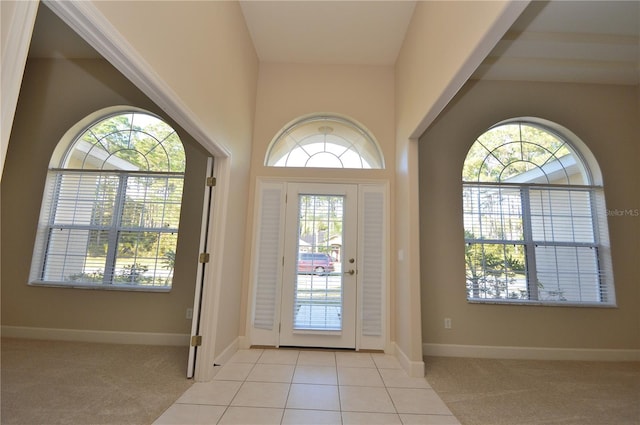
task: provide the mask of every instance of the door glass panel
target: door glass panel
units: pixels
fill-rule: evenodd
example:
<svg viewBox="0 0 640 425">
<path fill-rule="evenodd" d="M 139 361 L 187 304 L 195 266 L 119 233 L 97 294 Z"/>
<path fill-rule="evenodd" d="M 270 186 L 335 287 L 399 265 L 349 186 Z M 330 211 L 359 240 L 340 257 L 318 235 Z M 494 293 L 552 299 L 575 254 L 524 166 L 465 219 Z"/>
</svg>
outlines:
<svg viewBox="0 0 640 425">
<path fill-rule="evenodd" d="M 341 268 L 344 200 L 343 195 L 315 195 L 301 194 L 298 198 L 298 258 L 294 289 L 293 330 L 341 331 L 342 327 L 343 293 Z"/>
</svg>

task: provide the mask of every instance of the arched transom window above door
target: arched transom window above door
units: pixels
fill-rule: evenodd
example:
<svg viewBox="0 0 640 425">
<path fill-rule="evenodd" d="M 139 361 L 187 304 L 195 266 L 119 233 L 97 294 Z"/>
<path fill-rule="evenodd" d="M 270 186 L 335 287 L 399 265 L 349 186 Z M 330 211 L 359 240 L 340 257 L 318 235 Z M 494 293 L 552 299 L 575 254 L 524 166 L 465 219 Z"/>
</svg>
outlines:
<svg viewBox="0 0 640 425">
<path fill-rule="evenodd" d="M 300 118 L 286 125 L 273 139 L 267 152 L 265 165 L 272 167 L 338 168 L 365 169 L 384 169 L 384 159 L 378 144 L 372 134 L 363 126 L 350 119 L 341 116 L 324 114 L 318 114 Z"/>
</svg>

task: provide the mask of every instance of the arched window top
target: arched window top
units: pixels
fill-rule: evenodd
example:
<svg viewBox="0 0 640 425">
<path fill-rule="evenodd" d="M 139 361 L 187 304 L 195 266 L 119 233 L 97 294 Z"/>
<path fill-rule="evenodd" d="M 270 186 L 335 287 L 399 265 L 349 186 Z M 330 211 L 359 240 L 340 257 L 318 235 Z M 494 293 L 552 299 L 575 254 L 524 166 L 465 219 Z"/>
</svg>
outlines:
<svg viewBox="0 0 640 425">
<path fill-rule="evenodd" d="M 137 111 L 120 111 L 94 121 L 75 137 L 58 164 L 52 164 L 53 167 L 68 169 L 95 170 L 111 170 L 184 173 L 186 164 L 184 148 L 180 139 L 174 129 L 162 120 L 152 114 L 135 110 Z"/>
<path fill-rule="evenodd" d="M 478 137 L 471 147 L 465 160 L 462 176 L 464 182 L 501 183 L 528 183 L 574 185 L 593 185 L 593 179 L 591 173 L 582 156 L 567 139 L 565 135 L 542 123 L 518 119 L 499 123 Z"/>
<path fill-rule="evenodd" d="M 266 155 L 265 165 L 275 167 L 339 168 L 364 169 L 384 169 L 384 160 L 378 145 L 371 133 L 361 125 L 349 119 L 340 116 L 323 114 L 304 117 L 294 121 L 283 128 L 272 141 Z"/>
</svg>

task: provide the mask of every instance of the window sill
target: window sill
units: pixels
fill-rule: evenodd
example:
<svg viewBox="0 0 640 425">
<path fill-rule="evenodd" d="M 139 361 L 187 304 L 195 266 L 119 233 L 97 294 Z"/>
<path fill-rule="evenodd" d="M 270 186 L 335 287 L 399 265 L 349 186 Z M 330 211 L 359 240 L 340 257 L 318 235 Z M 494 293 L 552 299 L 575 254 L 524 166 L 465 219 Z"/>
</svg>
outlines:
<svg viewBox="0 0 640 425">
<path fill-rule="evenodd" d="M 480 304 L 503 305 L 531 306 L 544 307 L 570 307 L 574 308 L 576 307 L 599 308 L 617 308 L 617 304 L 599 303 L 583 303 L 567 301 L 566 302 L 560 301 L 536 301 L 514 300 L 502 300 L 480 299 L 467 299 L 468 304 Z"/>
<path fill-rule="evenodd" d="M 76 283 L 58 282 L 52 282 L 35 281 L 29 282 L 29 286 L 42 287 L 49 287 L 73 289 L 103 290 L 110 291 L 146 292 L 159 293 L 166 293 L 171 291 L 172 287 L 156 287 L 144 285 L 105 284 Z"/>
</svg>

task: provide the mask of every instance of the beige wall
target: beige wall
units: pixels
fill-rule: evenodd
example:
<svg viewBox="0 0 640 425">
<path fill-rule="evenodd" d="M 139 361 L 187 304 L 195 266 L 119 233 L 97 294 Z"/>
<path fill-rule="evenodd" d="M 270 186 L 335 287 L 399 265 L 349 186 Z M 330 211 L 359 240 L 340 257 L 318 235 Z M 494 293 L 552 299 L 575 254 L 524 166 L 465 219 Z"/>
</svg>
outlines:
<svg viewBox="0 0 640 425">
<path fill-rule="evenodd" d="M 205 174 L 207 153 L 191 137 L 164 116 L 176 129 L 184 143 L 187 156 L 187 168 L 173 288 L 170 293 L 153 293 L 74 289 L 28 286 L 28 278 L 46 174 L 51 155 L 59 140 L 69 128 L 94 111 L 114 105 L 131 105 L 151 111 L 163 116 L 162 111 L 104 60 L 74 60 L 29 60 L 25 73 L 2 181 L 1 205 L 2 223 L 1 245 L 2 261 L 1 289 L 2 293 L 2 325 L 85 330 L 172 333 L 187 334 L 191 324 L 185 317 L 186 309 L 193 305 L 203 194 L 202 180 Z"/>
<path fill-rule="evenodd" d="M 215 355 L 233 343 L 239 334 L 243 265 L 246 252 L 244 244 L 246 228 L 247 196 L 249 189 L 249 173 L 258 69 L 258 60 L 238 2 L 212 1 L 170 1 L 118 2 L 92 1 L 93 4 L 173 91 L 188 108 L 207 135 L 230 152 L 231 169 L 229 198 L 226 207 L 225 235 L 217 235 L 224 238 L 224 250 L 213 255 L 223 255 L 222 282 L 216 312 L 209 311 L 206 319 L 209 323 L 217 316 L 215 334 Z"/>
<path fill-rule="evenodd" d="M 638 188 L 640 173 L 637 162 L 640 157 L 639 87 L 548 83 L 469 82 L 420 140 L 420 228 L 423 316 L 423 339 L 425 343 L 502 346 L 609 349 L 640 349 L 640 322 L 638 312 L 640 294 L 638 290 L 640 217 L 630 214 L 608 217 L 618 308 L 584 308 L 492 305 L 470 304 L 466 302 L 461 189 L 461 170 L 467 151 L 477 136 L 490 126 L 504 119 L 522 116 L 535 116 L 555 122 L 573 131 L 587 146 L 598 160 L 603 175 L 608 211 L 636 211 L 640 210 L 640 194 Z M 444 317 L 452 318 L 453 328 L 445 331 L 443 324 Z"/>
<path fill-rule="evenodd" d="M 365 126 L 376 138 L 382 150 L 387 165 L 386 170 L 358 171 L 345 171 L 344 176 L 360 176 L 365 172 L 369 178 L 391 178 L 394 174 L 395 151 L 394 146 L 394 81 L 393 66 L 341 66 L 261 63 L 258 84 L 251 174 L 282 176 L 300 172 L 277 168 L 268 168 L 263 165 L 267 148 L 275 135 L 287 124 L 302 116 L 315 113 L 333 113 L 353 119 Z M 314 171 L 304 170 L 305 175 L 316 175 L 324 178 L 329 174 L 334 175 L 334 170 L 324 170 Z"/>
<path fill-rule="evenodd" d="M 238 2 L 106 2 L 96 1 L 79 7 L 80 14 L 90 14 L 90 21 L 111 32 L 103 37 L 111 41 L 127 39 L 122 48 L 140 64 L 153 70 L 151 78 L 170 91 L 163 93 L 174 101 L 171 106 L 181 105 L 182 113 L 193 119 L 205 140 L 197 140 L 207 148 L 230 153 L 227 162 L 230 167 L 229 194 L 218 217 L 224 216 L 224 234 L 216 234 L 216 238 L 224 240 L 224 248 L 213 254 L 222 256 L 222 269 L 214 271 L 224 277 L 215 299 L 225 299 L 214 312 L 210 311 L 205 326 L 216 326 L 207 334 L 215 336 L 215 341 L 207 340 L 202 346 L 204 356 L 212 358 L 235 341 L 239 333 L 240 303 L 247 196 L 258 61 Z M 5 271 L 3 267 L 3 325 L 19 324 L 14 321 L 5 322 L 6 313 L 14 312 L 21 317 L 19 325 L 49 327 L 55 326 L 149 332 L 188 332 L 190 321 L 184 319 L 186 306 L 193 305 L 193 288 L 177 302 L 172 295 L 154 298 L 153 307 L 157 313 L 170 305 L 176 313 L 163 313 L 162 319 L 145 313 L 144 294 L 89 291 L 56 290 L 52 288 L 37 289 L 58 294 L 45 300 L 37 297 L 32 302 L 30 293 L 5 293 Z M 59 99 L 70 100 L 63 106 L 70 111 L 86 113 L 86 105 L 73 104 L 65 93 L 43 78 L 39 92 L 57 93 Z M 40 313 L 65 300 L 64 291 L 73 293 L 75 303 L 69 310 L 56 309 L 57 314 L 45 314 L 53 320 L 42 321 Z M 112 82 L 102 74 L 85 78 L 99 85 L 106 81 L 105 88 L 111 89 Z M 11 264 L 6 259 L 5 241 L 9 240 L 3 231 L 3 264 Z M 36 150 L 28 153 L 40 159 L 50 153 Z M 5 216 L 5 191 L 3 182 L 3 226 L 9 215 Z M 134 322 L 130 315 L 112 313 L 116 311 L 137 312 Z M 18 154 L 13 170 L 25 164 Z M 201 209 L 191 221 L 200 225 Z M 197 251 L 197 239 L 185 245 Z M 42 133 L 43 129 L 32 124 L 34 133 Z M 36 228 L 24 225 L 24 235 Z M 192 193 L 199 198 L 203 194 L 199 188 Z M 172 318 L 179 313 L 180 320 L 177 325 Z M 19 273 L 28 273 L 28 266 L 23 266 Z M 17 312 L 20 305 L 27 305 L 23 312 Z M 129 83 L 126 93 L 135 92 Z M 83 321 L 93 314 L 98 319 Z M 36 218 L 40 200 L 32 215 Z M 155 99 L 158 93 L 146 93 Z M 23 250 L 24 255 L 31 255 L 29 250 Z M 16 299 L 26 301 L 17 305 Z"/>
<path fill-rule="evenodd" d="M 413 362 L 422 362 L 421 330 L 419 317 L 426 306 L 420 306 L 420 267 L 418 229 L 419 225 L 418 206 L 418 170 L 416 138 L 428 126 L 464 83 L 529 2 L 491 1 L 469 2 L 428 1 L 417 3 L 411 22 L 395 67 L 396 91 L 396 148 L 395 221 L 396 246 L 398 262 L 394 281 L 396 286 L 396 341 L 400 350 Z"/>
<path fill-rule="evenodd" d="M 394 85 L 393 66 L 325 66 L 261 63 L 258 84 L 251 168 L 251 189 L 248 194 L 249 204 L 248 232 L 245 242 L 248 252 L 251 248 L 252 237 L 255 181 L 259 177 L 337 179 L 348 181 L 356 179 L 372 179 L 393 182 L 395 160 L 394 139 Z M 286 125 L 297 118 L 314 113 L 333 113 L 353 119 L 366 127 L 377 140 L 385 158 L 386 170 L 296 169 L 265 167 L 264 162 L 267 149 L 274 136 Z M 245 262 L 244 294 L 242 311 L 245 318 L 247 311 L 250 259 L 248 255 Z"/>
</svg>

